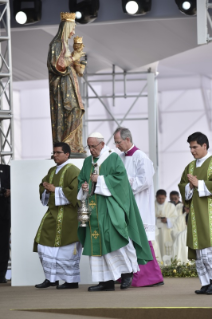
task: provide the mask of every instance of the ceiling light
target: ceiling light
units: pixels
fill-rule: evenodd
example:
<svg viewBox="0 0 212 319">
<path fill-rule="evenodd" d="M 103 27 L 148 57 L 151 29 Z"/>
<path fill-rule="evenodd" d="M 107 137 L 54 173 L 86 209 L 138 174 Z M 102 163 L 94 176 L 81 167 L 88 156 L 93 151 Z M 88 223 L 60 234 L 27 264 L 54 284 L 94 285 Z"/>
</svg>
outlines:
<svg viewBox="0 0 212 319">
<path fill-rule="evenodd" d="M 70 12 L 76 12 L 76 22 L 81 24 L 85 24 L 93 22 L 98 16 L 99 4 L 99 0 L 84 0 L 80 2 L 79 2 L 76 0 L 69 0 L 69 8 Z"/>
<path fill-rule="evenodd" d="M 13 3 L 13 11 L 16 22 L 20 24 L 33 24 L 41 20 L 42 2 L 41 0 L 14 0 Z"/>
<path fill-rule="evenodd" d="M 187 15 L 196 15 L 197 11 L 197 5 L 196 0 L 191 0 L 187 1 L 183 0 L 175 0 L 176 3 L 178 7 L 181 12 Z"/>
<path fill-rule="evenodd" d="M 133 14 L 131 15 L 136 14 L 137 10 L 138 12 L 139 7 L 137 2 L 135 1 L 129 1 L 128 3 L 127 1 L 126 8 L 127 13 L 131 14 Z"/>
<path fill-rule="evenodd" d="M 76 19 L 81 19 L 82 17 L 82 13 L 80 11 L 76 11 Z"/>
<path fill-rule="evenodd" d="M 25 24 L 27 21 L 27 16 L 25 12 L 21 11 L 19 11 L 15 16 L 15 21 L 16 19 L 17 23 L 21 24 Z"/>
<path fill-rule="evenodd" d="M 122 0 L 122 4 L 123 12 L 132 15 L 143 15 L 150 11 L 151 10 L 151 6 L 152 0 L 135 0 L 137 1 Z"/>
<path fill-rule="evenodd" d="M 186 1 L 182 3 L 182 8 L 185 10 L 189 10 L 191 6 L 191 3 L 187 1 Z"/>
</svg>

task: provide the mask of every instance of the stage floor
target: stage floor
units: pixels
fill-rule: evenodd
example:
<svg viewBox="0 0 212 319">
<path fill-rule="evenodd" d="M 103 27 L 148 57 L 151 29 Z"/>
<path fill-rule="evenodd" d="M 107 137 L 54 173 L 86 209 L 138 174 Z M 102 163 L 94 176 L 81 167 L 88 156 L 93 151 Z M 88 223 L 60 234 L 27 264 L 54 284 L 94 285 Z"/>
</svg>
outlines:
<svg viewBox="0 0 212 319">
<path fill-rule="evenodd" d="M 87 291 L 88 285 L 81 285 L 79 289 L 71 290 L 58 290 L 53 287 L 45 289 L 37 289 L 33 287 L 12 287 L 8 284 L 0 284 L 0 319 L 54 319 L 77 318 L 79 319 L 92 317 L 99 318 L 143 318 L 148 317 L 148 319 L 156 318 L 171 319 L 178 318 L 183 319 L 204 317 L 205 318 L 212 318 L 212 295 L 195 295 L 194 290 L 200 288 L 200 283 L 198 278 L 166 278 L 164 286 L 145 288 L 131 288 L 121 291 L 118 284 L 114 292 L 107 292 L 91 293 Z"/>
</svg>

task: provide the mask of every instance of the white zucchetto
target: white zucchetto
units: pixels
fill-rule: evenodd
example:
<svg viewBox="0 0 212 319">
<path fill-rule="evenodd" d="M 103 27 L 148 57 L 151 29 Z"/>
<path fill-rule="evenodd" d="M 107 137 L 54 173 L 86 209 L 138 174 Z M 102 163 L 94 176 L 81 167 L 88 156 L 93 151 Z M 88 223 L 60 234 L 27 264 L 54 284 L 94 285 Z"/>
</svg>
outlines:
<svg viewBox="0 0 212 319">
<path fill-rule="evenodd" d="M 92 137 L 93 138 L 97 138 L 104 139 L 103 135 L 101 133 L 97 132 L 94 132 L 88 136 L 88 138 Z"/>
</svg>

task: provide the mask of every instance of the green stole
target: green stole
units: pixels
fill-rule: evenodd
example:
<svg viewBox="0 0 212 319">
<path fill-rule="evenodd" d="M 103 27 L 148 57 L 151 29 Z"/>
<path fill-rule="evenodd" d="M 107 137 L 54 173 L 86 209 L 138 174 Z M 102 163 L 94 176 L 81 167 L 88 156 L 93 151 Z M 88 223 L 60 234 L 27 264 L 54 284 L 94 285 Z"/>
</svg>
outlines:
<svg viewBox="0 0 212 319">
<path fill-rule="evenodd" d="M 92 213 L 92 215 L 96 216 L 96 218 L 91 218 L 93 219 L 89 221 L 89 225 L 91 237 L 91 251 L 93 256 L 102 256 L 101 247 L 101 235 L 99 226 L 98 221 L 98 206 L 97 201 L 96 194 L 93 194 L 92 196 L 88 198 L 88 204 L 91 209 Z M 89 180 L 89 188 L 90 190 L 92 186 L 92 182 L 90 178 Z M 94 172 L 94 167 L 92 164 L 90 175 Z M 94 163 L 98 162 L 98 158 L 93 158 Z M 100 174 L 100 169 L 101 167 L 100 165 L 99 172 Z"/>
</svg>

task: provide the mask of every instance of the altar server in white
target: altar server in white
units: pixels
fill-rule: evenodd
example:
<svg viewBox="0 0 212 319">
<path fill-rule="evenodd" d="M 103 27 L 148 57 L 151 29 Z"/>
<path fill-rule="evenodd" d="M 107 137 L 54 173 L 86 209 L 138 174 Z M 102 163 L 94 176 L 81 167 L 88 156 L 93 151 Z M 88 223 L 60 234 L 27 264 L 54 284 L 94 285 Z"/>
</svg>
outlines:
<svg viewBox="0 0 212 319">
<path fill-rule="evenodd" d="M 168 255 L 172 256 L 173 250 L 173 240 L 171 235 L 171 231 L 176 220 L 178 216 L 177 209 L 176 211 L 176 206 L 172 203 L 166 201 L 166 191 L 162 189 L 161 189 L 156 192 L 155 210 L 155 214 L 159 231 L 158 241 L 161 253 L 162 259 L 164 255 Z"/>
<path fill-rule="evenodd" d="M 153 182 L 154 168 L 152 162 L 145 153 L 140 150 L 133 144 L 131 132 L 127 128 L 119 127 L 114 133 L 114 140 L 117 148 L 122 152 L 120 156 L 125 166 L 130 184 L 142 219 L 152 254 L 153 260 L 145 265 L 139 265 L 140 271 L 134 274 L 132 285 L 136 287 L 147 286 L 152 286 L 163 285 L 163 279 L 155 254 L 151 241 L 155 241 L 155 220 L 154 197 L 154 187 Z"/>
<path fill-rule="evenodd" d="M 173 228 L 171 232 L 171 234 L 173 238 L 173 259 L 177 259 L 179 263 L 186 263 L 188 259 L 188 248 L 186 244 L 187 238 L 187 226 L 188 212 L 184 211 L 184 213 L 179 216 L 178 217 L 175 222 Z"/>
<path fill-rule="evenodd" d="M 178 191 L 171 191 L 170 194 L 170 200 L 176 207 L 176 211 L 177 209 L 178 216 L 181 216 L 183 212 L 183 204 L 180 200 L 180 196 Z"/>
</svg>

